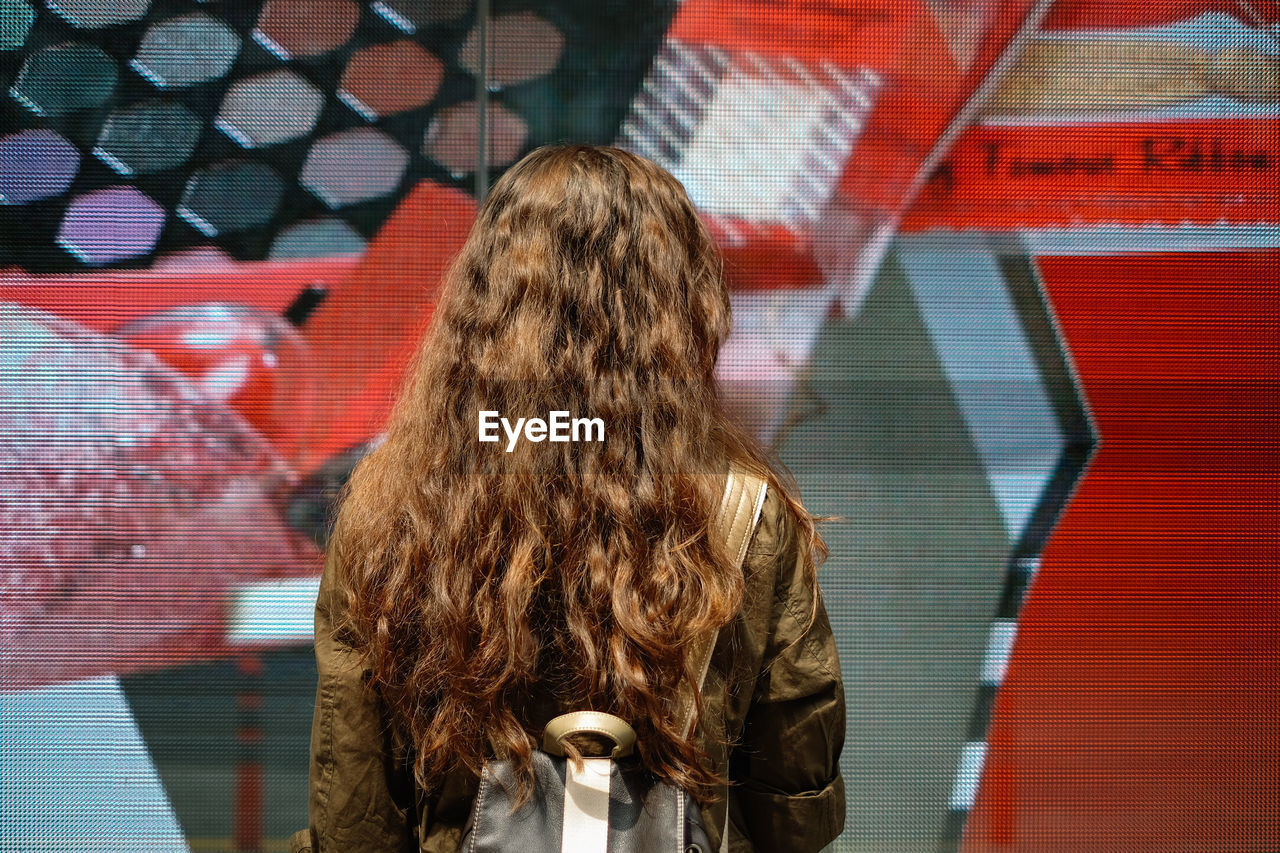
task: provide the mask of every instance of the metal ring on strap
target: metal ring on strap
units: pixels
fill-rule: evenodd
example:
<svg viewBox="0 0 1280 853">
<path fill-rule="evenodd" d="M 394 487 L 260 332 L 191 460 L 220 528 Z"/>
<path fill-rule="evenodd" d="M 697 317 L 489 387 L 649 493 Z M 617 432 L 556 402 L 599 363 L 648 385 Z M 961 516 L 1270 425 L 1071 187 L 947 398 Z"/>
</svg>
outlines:
<svg viewBox="0 0 1280 853">
<path fill-rule="evenodd" d="M 564 757 L 563 739 L 575 734 L 593 734 L 605 737 L 613 741 L 615 746 L 609 757 L 613 759 L 624 758 L 632 753 L 636 739 L 636 733 L 626 721 L 616 716 L 602 712 L 590 711 L 577 711 L 557 716 L 548 722 L 544 730 L 543 751 L 555 755 Z"/>
</svg>

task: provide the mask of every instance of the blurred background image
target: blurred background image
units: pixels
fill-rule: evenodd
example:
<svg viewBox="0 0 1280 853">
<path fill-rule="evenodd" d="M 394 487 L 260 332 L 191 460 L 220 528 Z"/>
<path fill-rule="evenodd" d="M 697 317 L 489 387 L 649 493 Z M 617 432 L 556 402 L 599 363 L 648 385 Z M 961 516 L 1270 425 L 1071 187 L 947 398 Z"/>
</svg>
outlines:
<svg viewBox="0 0 1280 853">
<path fill-rule="evenodd" d="M 1280 5 L 1270 0 L 425 0 L 0 0 L 0 851 L 280 851 L 307 820 L 307 767 L 315 682 L 311 618 L 333 498 L 358 460 L 377 442 L 406 360 L 431 318 L 444 272 L 493 180 L 531 148 L 560 141 L 619 145 L 657 161 L 683 181 L 723 251 L 736 320 L 719 372 L 735 414 L 793 470 L 810 510 L 840 517 L 824 529 L 832 555 L 819 574 L 842 658 L 848 702 L 847 827 L 834 852 L 1280 851 L 1277 576 L 1280 178 Z"/>
</svg>

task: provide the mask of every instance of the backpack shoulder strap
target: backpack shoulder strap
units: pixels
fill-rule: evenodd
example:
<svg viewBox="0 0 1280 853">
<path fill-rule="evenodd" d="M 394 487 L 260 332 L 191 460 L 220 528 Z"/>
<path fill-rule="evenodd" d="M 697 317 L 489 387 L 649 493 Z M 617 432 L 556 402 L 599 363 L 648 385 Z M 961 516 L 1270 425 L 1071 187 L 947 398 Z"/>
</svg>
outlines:
<svg viewBox="0 0 1280 853">
<path fill-rule="evenodd" d="M 745 558 L 751 536 L 758 521 L 767 494 L 767 480 L 734 461 L 730 467 L 723 496 L 712 526 L 712 533 L 726 544 L 726 550 L 733 566 L 740 569 Z M 702 689 L 719 633 L 718 629 L 698 637 L 692 645 L 690 653 L 697 675 L 698 691 Z M 686 685 L 682 689 L 679 703 L 681 730 L 686 736 L 691 732 L 695 699 Z"/>
</svg>

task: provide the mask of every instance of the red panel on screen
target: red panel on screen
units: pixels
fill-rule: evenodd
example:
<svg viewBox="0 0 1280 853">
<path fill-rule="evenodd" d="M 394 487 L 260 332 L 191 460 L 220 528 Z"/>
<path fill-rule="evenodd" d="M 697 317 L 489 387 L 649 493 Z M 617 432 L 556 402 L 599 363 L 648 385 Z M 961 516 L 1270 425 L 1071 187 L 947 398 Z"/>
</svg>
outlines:
<svg viewBox="0 0 1280 853">
<path fill-rule="evenodd" d="M 10 301 L 45 310 L 95 330 L 109 334 L 127 321 L 181 306 L 207 302 L 234 303 L 281 314 L 309 286 L 328 288 L 349 276 L 359 261 L 359 256 L 341 256 L 295 261 L 233 262 L 185 267 L 178 264 L 147 270 L 118 270 L 60 275 L 29 275 L 16 268 L 0 272 L 0 301 Z"/>
<path fill-rule="evenodd" d="M 1239 2 L 1235 0 L 1068 0 L 1054 4 L 1044 24 L 1044 28 L 1050 30 L 1098 29 L 1154 26 L 1181 20 L 1207 11 L 1220 11 L 1235 15 L 1247 22 L 1255 24 L 1271 23 L 1280 18 L 1280 9 L 1275 2 Z"/>
<path fill-rule="evenodd" d="M 753 51 L 765 55 L 780 55 L 814 63 L 828 62 L 846 68 L 870 66 L 883 69 L 891 65 L 908 41 L 901 37 L 905 27 L 917 19 L 930 17 L 927 6 L 917 0 L 881 0 L 846 5 L 820 2 L 742 2 L 738 0 L 692 0 L 682 5 L 667 35 L 694 44 L 713 43 L 735 50 Z M 936 34 L 936 27 L 922 30 Z"/>
<path fill-rule="evenodd" d="M 1267 118 L 1052 125 L 977 126 L 965 132 L 906 219 L 904 228 L 998 229 L 1096 224 L 1230 224 L 1274 221 L 1280 205 L 1280 159 L 1275 146 L 1280 120 Z"/>
<path fill-rule="evenodd" d="M 322 463 L 328 456 L 372 438 L 384 425 L 403 369 L 431 319 L 444 274 L 469 232 L 477 209 L 473 198 L 461 192 L 426 180 L 415 187 L 385 223 L 350 277 L 335 287 L 304 325 L 304 335 L 315 351 L 321 386 L 312 432 L 304 442 L 307 452 L 299 467 L 305 472 Z"/>
<path fill-rule="evenodd" d="M 1268 850 L 1280 843 L 1280 775 L 1277 771 L 1277 613 L 1278 429 L 1276 420 L 1280 349 L 1275 320 L 1279 251 L 1257 253 L 1040 259 L 1046 286 L 1096 420 L 1102 442 L 1075 497 L 1054 532 L 1020 621 L 1019 638 L 993 721 L 985 778 L 967 830 L 965 850 L 1085 851 Z"/>
</svg>

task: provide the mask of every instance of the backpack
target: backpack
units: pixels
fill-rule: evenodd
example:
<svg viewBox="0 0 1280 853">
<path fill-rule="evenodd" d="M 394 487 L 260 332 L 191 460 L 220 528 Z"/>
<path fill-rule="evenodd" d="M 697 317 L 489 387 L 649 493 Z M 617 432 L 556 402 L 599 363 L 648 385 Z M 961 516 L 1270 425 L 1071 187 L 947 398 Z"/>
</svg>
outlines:
<svg viewBox="0 0 1280 853">
<path fill-rule="evenodd" d="M 700 810 L 690 794 L 664 781 L 650 785 L 642 767 L 632 758 L 636 736 L 629 723 L 615 716 L 595 711 L 579 711 L 555 717 L 545 727 L 542 748 L 533 750 L 534 795 L 520 807 L 515 807 L 516 776 L 510 761 L 488 760 L 462 838 L 461 850 L 467 853 L 660 853 L 712 853 Z M 725 542 L 734 565 L 740 567 L 764 502 L 767 483 L 734 463 L 712 529 Z M 583 757 L 578 766 L 566 757 L 562 742 L 571 735 L 586 734 L 601 736 L 615 744 L 608 756 Z M 699 690 L 704 682 L 718 633 L 713 632 L 695 639 L 689 654 L 697 666 Z M 676 703 L 683 732 L 691 732 L 694 699 L 690 691 L 684 690 Z"/>
</svg>

